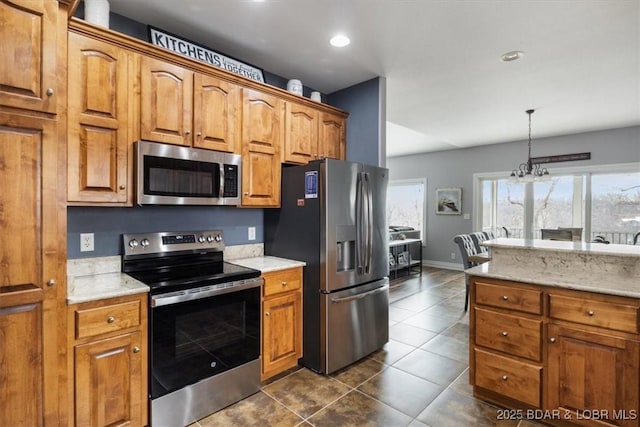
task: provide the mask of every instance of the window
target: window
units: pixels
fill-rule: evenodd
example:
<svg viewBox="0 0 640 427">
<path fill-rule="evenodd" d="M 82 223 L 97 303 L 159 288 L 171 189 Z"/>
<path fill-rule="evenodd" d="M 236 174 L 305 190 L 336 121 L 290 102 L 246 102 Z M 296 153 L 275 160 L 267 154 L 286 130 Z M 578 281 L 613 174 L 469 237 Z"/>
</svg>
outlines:
<svg viewBox="0 0 640 427">
<path fill-rule="evenodd" d="M 598 236 L 611 243 L 633 244 L 634 234 L 640 232 L 640 164 L 627 164 L 581 168 L 568 168 L 564 170 L 553 171 L 549 180 L 526 183 L 513 183 L 503 174 L 474 175 L 476 193 L 474 211 L 476 229 L 495 232 L 496 236 L 518 238 L 541 238 L 541 228 L 573 228 L 583 240 L 592 241 Z"/>
<path fill-rule="evenodd" d="M 416 179 L 412 180 L 406 180 L 390 181 L 387 196 L 387 218 L 390 226 L 409 226 L 421 231 L 422 240 L 425 241 L 425 200 L 426 179 Z"/>
</svg>

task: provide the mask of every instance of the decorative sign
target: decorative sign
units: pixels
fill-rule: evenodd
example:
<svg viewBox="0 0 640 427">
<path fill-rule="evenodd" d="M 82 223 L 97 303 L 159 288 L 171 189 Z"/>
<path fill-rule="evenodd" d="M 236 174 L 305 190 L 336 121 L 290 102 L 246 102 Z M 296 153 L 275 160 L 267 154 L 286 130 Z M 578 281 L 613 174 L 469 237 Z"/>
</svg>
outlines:
<svg viewBox="0 0 640 427">
<path fill-rule="evenodd" d="M 547 156 L 537 157 L 531 158 L 532 163 L 537 164 L 572 161 L 589 160 L 590 158 L 590 152 L 583 153 L 567 154 L 561 155 Z"/>
<path fill-rule="evenodd" d="M 148 25 L 149 40 L 152 44 L 198 61 L 206 63 L 226 70 L 250 79 L 263 83 L 265 83 L 262 70 L 225 55 L 219 53 L 197 44 Z"/>
</svg>

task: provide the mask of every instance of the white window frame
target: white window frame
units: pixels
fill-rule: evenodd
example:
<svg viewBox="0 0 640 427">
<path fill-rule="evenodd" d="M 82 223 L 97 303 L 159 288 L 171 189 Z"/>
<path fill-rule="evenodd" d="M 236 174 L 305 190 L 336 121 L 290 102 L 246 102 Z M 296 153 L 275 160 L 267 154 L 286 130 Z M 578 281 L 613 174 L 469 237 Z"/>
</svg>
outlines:
<svg viewBox="0 0 640 427">
<path fill-rule="evenodd" d="M 549 169 L 549 173 L 552 177 L 555 175 L 582 175 L 587 177 L 585 184 L 584 229 L 584 235 L 588 237 L 591 233 L 591 181 L 590 176 L 598 174 L 607 174 L 640 172 L 640 162 L 567 167 Z M 473 173 L 473 226 L 475 231 L 482 231 L 482 180 L 508 179 L 511 172 L 505 171 L 500 172 Z M 525 238 L 531 239 L 533 235 L 532 225 L 533 227 L 533 203 L 525 203 L 525 208 L 523 228 L 523 234 Z M 529 185 L 525 184 L 525 200 L 532 199 L 533 185 Z M 574 201 L 576 197 L 582 198 L 582 192 L 578 192 L 574 191 Z M 574 211 L 574 219 L 581 214 Z M 578 185 L 574 180 L 574 186 Z"/>
</svg>

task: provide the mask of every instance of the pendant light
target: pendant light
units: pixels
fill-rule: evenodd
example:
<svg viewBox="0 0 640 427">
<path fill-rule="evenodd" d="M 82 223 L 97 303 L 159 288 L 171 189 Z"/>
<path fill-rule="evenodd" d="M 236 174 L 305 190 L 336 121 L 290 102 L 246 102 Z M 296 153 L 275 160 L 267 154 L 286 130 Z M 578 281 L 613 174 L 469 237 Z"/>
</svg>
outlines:
<svg viewBox="0 0 640 427">
<path fill-rule="evenodd" d="M 535 110 L 530 109 L 525 111 L 529 117 L 528 149 L 528 157 L 526 162 L 519 165 L 518 169 L 514 169 L 511 173 L 510 180 L 520 182 L 529 182 L 538 180 L 549 179 L 549 173 L 547 169 L 540 167 L 540 165 L 532 162 L 531 155 L 531 116 Z"/>
</svg>

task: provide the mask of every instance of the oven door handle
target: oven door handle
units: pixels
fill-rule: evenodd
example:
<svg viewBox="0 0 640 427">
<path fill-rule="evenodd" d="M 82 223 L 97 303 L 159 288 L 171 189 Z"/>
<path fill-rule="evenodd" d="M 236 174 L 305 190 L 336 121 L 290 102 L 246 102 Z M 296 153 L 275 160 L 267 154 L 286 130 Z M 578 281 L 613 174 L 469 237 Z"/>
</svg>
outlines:
<svg viewBox="0 0 640 427">
<path fill-rule="evenodd" d="M 213 285 L 169 293 L 154 295 L 151 296 L 151 306 L 152 308 L 184 302 L 196 300 L 243 290 L 260 287 L 264 284 L 264 279 L 261 277 L 226 283 L 222 285 Z"/>
</svg>

